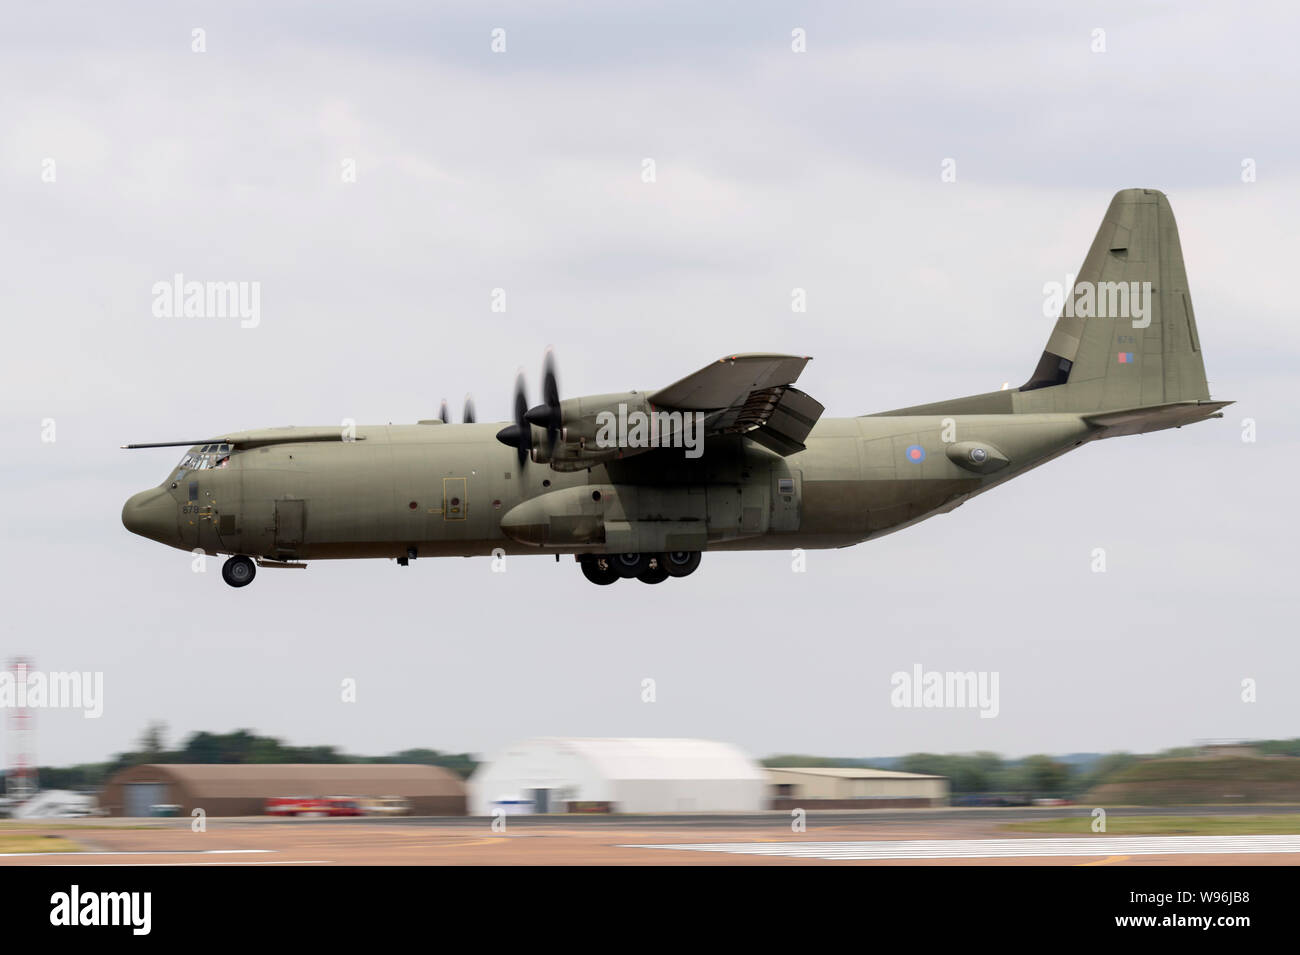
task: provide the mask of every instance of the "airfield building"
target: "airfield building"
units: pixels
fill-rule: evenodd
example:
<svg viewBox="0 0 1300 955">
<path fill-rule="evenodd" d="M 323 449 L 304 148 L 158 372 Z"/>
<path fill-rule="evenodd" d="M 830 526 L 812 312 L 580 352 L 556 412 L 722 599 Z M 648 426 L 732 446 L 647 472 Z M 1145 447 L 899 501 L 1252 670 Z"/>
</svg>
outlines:
<svg viewBox="0 0 1300 955">
<path fill-rule="evenodd" d="M 577 812 L 657 813 L 662 812 L 752 812 L 767 808 L 767 778 L 760 765 L 736 747 L 723 743 L 696 739 L 590 738 L 537 738 L 512 744 L 479 766 L 469 781 L 470 812 L 482 816 L 500 810 L 510 814 Z"/>
<path fill-rule="evenodd" d="M 949 781 L 946 777 L 857 767 L 771 767 L 766 770 L 770 784 L 771 809 L 811 808 L 835 809 L 914 808 L 948 805 Z"/>
<path fill-rule="evenodd" d="M 335 796 L 376 797 L 404 797 L 412 815 L 465 815 L 467 789 L 458 775 L 440 767 L 415 764 L 354 763 L 350 764 L 149 764 L 130 767 L 109 778 L 100 795 L 100 806 L 111 816 L 148 817 L 156 806 L 173 806 L 183 816 L 200 807 L 209 816 L 262 815 L 268 799 L 280 797 L 325 798 Z"/>
</svg>

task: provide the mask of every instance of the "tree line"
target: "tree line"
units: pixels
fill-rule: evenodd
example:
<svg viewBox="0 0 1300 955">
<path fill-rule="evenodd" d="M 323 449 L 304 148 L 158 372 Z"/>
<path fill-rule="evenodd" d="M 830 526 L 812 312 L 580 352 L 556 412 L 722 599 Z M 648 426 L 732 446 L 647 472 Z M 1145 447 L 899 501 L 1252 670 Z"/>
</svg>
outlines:
<svg viewBox="0 0 1300 955">
<path fill-rule="evenodd" d="M 40 786 L 45 789 L 78 789 L 99 788 L 109 778 L 118 772 L 136 765 L 156 763 L 201 764 L 274 763 L 397 763 L 441 766 L 467 778 L 477 765 L 477 760 L 469 753 L 452 754 L 426 748 L 414 748 L 382 756 L 357 756 L 344 753 L 334 746 L 292 746 L 272 737 L 259 735 L 249 729 L 239 729 L 226 733 L 196 732 L 188 736 L 179 747 L 170 750 L 165 743 L 165 725 L 153 722 L 147 727 L 135 749 L 117 754 L 108 761 L 60 768 L 40 767 L 37 771 Z"/>
<path fill-rule="evenodd" d="M 1017 795 L 1026 798 L 1076 798 L 1139 762 L 1202 755 L 1200 747 L 1177 747 L 1146 755 L 1123 752 L 1078 754 L 1066 757 L 1038 754 L 1011 760 L 989 751 L 957 754 L 914 753 L 903 756 L 880 759 L 864 758 L 832 758 L 795 754 L 770 757 L 762 761 L 765 766 L 850 767 L 873 768 L 948 777 L 953 796 L 991 794 Z M 1300 757 L 1300 738 L 1290 739 L 1253 741 L 1247 744 L 1261 756 Z"/>
</svg>

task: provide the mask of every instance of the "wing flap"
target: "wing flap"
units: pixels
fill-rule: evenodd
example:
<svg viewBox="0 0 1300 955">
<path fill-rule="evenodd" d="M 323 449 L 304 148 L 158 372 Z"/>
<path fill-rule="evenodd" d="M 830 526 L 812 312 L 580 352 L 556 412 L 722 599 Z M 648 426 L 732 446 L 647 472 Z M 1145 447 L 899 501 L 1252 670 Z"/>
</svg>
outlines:
<svg viewBox="0 0 1300 955">
<path fill-rule="evenodd" d="M 805 440 L 825 409 L 820 402 L 798 389 L 788 386 L 767 421 L 745 435 L 783 457 L 805 450 Z"/>
<path fill-rule="evenodd" d="M 781 456 L 787 456 L 805 449 L 804 441 L 824 410 L 824 406 L 807 394 L 789 385 L 751 393 L 740 407 L 728 410 L 713 420 L 706 423 L 707 433 L 737 433 L 753 440 Z"/>
<path fill-rule="evenodd" d="M 724 358 L 649 396 L 650 403 L 656 407 L 710 412 L 705 421 L 706 434 L 738 434 L 752 439 L 775 453 L 785 456 L 804 450 L 804 441 L 824 410 L 824 405 L 792 386 L 811 358 L 769 353 L 752 353 Z"/>
</svg>

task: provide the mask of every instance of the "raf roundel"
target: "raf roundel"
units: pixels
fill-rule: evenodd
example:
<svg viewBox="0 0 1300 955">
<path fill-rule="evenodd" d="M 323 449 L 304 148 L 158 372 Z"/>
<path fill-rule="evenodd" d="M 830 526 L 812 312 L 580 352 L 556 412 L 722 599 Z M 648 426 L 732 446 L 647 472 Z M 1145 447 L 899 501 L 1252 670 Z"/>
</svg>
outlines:
<svg viewBox="0 0 1300 955">
<path fill-rule="evenodd" d="M 913 463 L 919 463 L 925 460 L 926 456 L 926 451 L 921 445 L 913 445 L 906 448 L 905 455 L 907 460 Z"/>
</svg>

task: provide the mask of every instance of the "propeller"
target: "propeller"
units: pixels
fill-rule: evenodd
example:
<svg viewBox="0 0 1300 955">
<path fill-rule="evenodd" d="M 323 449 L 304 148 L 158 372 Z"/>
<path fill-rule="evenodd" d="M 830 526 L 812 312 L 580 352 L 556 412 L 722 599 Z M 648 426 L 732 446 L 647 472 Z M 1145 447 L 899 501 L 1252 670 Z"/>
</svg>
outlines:
<svg viewBox="0 0 1300 955">
<path fill-rule="evenodd" d="M 563 417 L 555 368 L 554 351 L 549 347 L 545 353 L 542 382 L 542 397 L 543 403 L 528 410 L 525 415 L 525 421 L 546 429 L 548 451 L 553 452 L 563 424 Z"/>
<path fill-rule="evenodd" d="M 522 469 L 528 459 L 532 445 L 532 437 L 531 424 L 525 419 L 528 412 L 524 377 L 522 371 L 517 376 L 515 387 L 513 423 L 500 430 L 495 437 L 502 443 L 516 448 L 519 464 Z"/>
<path fill-rule="evenodd" d="M 473 399 L 471 395 L 467 395 L 463 406 L 462 419 L 463 423 L 474 423 L 476 419 L 475 409 Z M 441 402 L 438 418 L 445 424 L 450 423 L 448 403 L 444 397 Z"/>
</svg>

